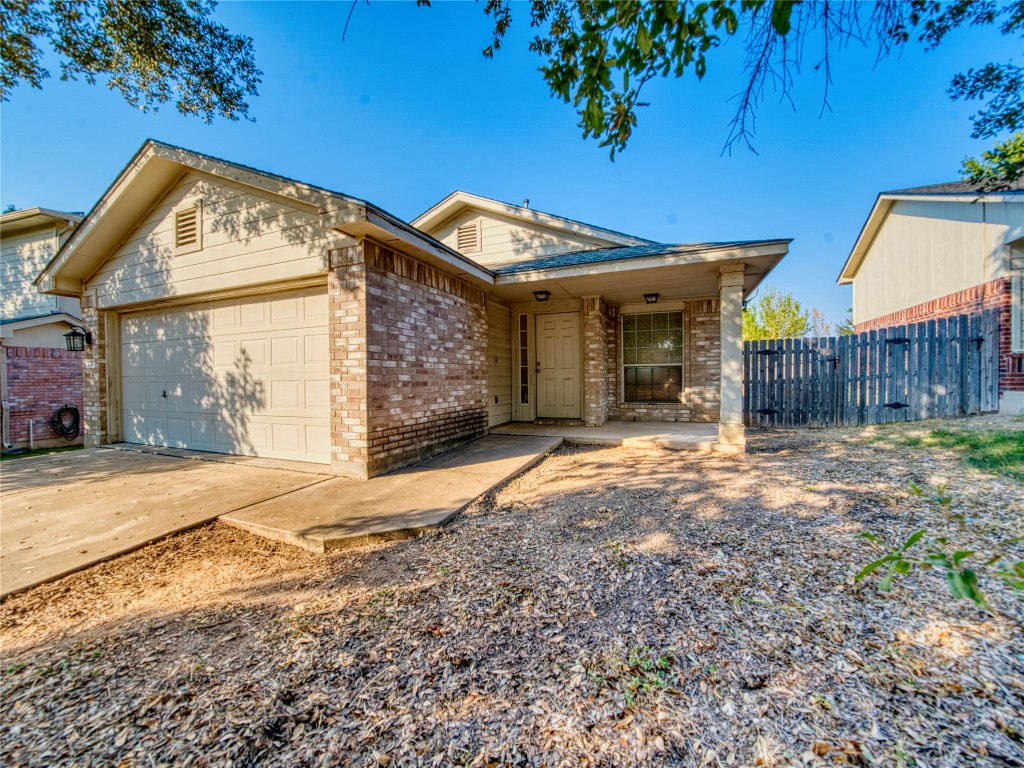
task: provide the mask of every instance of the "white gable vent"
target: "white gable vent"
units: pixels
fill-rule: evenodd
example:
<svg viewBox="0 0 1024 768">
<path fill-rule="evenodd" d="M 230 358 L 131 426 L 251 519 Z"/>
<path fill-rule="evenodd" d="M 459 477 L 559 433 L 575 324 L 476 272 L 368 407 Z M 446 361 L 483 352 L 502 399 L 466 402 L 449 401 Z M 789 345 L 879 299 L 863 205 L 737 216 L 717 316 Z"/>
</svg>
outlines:
<svg viewBox="0 0 1024 768">
<path fill-rule="evenodd" d="M 481 240 L 480 226 L 479 222 L 461 225 L 457 231 L 457 245 L 456 249 L 461 253 L 467 253 L 478 252 L 482 249 Z"/>
<path fill-rule="evenodd" d="M 174 240 L 176 253 L 186 253 L 200 250 L 202 246 L 202 225 L 201 206 L 197 205 L 176 211 L 174 215 Z"/>
</svg>

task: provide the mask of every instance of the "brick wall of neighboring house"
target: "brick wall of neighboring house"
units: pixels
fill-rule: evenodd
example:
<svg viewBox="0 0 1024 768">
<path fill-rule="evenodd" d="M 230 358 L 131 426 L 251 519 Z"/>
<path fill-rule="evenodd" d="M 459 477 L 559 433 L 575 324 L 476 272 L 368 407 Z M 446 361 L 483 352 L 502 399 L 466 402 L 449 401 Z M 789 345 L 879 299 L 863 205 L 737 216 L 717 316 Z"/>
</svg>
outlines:
<svg viewBox="0 0 1024 768">
<path fill-rule="evenodd" d="M 861 332 L 977 312 L 987 309 L 997 309 L 1000 330 L 999 371 L 999 392 L 1011 391 L 1018 392 L 1024 391 L 1024 353 L 1012 353 L 1011 341 L 1012 284 L 1010 278 L 1001 278 L 864 322 L 855 324 L 854 331 Z"/>
<path fill-rule="evenodd" d="M 457 278 L 366 240 L 358 246 L 333 252 L 329 297 L 331 303 L 333 464 L 335 471 L 362 477 L 371 477 L 408 464 L 484 435 L 487 427 L 486 307 L 482 291 Z"/>
<path fill-rule="evenodd" d="M 609 412 L 610 418 L 629 421 L 717 422 L 720 414 L 720 316 L 718 299 L 686 301 L 683 312 L 684 335 L 683 394 L 682 403 L 625 403 L 620 401 L 622 394 L 621 381 L 622 361 L 617 336 L 618 323 L 613 325 L 612 343 L 614 366 L 612 370 L 613 383 L 611 389 L 613 399 Z"/>
<path fill-rule="evenodd" d="M 29 420 L 33 421 L 33 439 L 38 446 L 82 443 L 81 433 L 75 441 L 66 441 L 53 427 L 51 422 L 58 409 L 68 405 L 83 410 L 83 354 L 55 348 L 21 347 L 3 347 L 7 369 L 7 391 L 2 394 L 9 408 L 8 438 L 17 447 L 26 447 L 29 441 Z"/>
</svg>

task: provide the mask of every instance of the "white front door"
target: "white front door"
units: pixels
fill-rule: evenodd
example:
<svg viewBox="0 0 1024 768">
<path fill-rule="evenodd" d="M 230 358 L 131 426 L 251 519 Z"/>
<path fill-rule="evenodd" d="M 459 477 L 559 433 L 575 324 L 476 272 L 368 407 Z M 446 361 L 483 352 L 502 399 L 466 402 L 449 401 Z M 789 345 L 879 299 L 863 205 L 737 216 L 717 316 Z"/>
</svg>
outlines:
<svg viewBox="0 0 1024 768">
<path fill-rule="evenodd" d="M 121 341 L 123 439 L 127 442 L 235 454 L 326 463 L 330 460 L 329 422 L 330 418 L 327 316 L 327 294 L 323 289 L 225 301 L 127 315 L 122 318 Z"/>
<path fill-rule="evenodd" d="M 580 316 L 577 312 L 538 315 L 536 319 L 537 361 L 537 418 L 581 419 L 582 415 L 581 400 L 581 374 Z"/>
</svg>

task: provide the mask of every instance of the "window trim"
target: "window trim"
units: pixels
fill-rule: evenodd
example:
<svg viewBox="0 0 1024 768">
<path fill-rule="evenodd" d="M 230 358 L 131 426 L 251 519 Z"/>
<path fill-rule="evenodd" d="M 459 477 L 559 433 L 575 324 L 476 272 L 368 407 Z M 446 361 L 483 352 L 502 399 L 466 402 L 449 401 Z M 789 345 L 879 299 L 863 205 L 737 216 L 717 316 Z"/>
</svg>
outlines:
<svg viewBox="0 0 1024 768">
<path fill-rule="evenodd" d="M 1011 280 L 1011 353 L 1017 353 L 1024 352 L 1024 312 L 1024 274 L 1024 270 L 1017 270 L 1012 273 Z"/>
<path fill-rule="evenodd" d="M 191 204 L 179 206 L 172 211 L 172 235 L 175 255 L 181 255 L 200 251 L 203 247 L 203 212 L 202 201 L 197 201 Z M 195 241 L 184 245 L 178 245 L 179 216 L 194 210 L 195 222 Z"/>
<path fill-rule="evenodd" d="M 617 345 L 619 380 L 619 402 L 624 406 L 641 406 L 645 405 L 664 406 L 680 406 L 684 404 L 686 384 L 686 371 L 687 367 L 686 352 L 686 312 L 681 308 L 667 308 L 657 311 L 631 312 L 624 313 L 619 315 Z M 626 364 L 625 360 L 624 331 L 625 318 L 630 317 L 676 313 L 680 314 L 680 328 L 682 335 L 680 353 L 681 361 L 677 363 Z M 680 372 L 679 383 L 679 395 L 677 399 L 661 400 L 626 400 L 626 368 L 653 368 L 657 367 L 678 367 Z"/>
</svg>

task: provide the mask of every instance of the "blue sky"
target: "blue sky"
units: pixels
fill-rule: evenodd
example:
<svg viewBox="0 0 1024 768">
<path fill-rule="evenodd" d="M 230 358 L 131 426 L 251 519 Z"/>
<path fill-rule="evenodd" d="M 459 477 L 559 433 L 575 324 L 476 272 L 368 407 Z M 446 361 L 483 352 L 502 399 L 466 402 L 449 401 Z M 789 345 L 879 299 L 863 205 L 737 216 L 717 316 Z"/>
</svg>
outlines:
<svg viewBox="0 0 1024 768">
<path fill-rule="evenodd" d="M 963 156 L 979 154 L 989 144 L 969 139 L 972 105 L 950 101 L 945 92 L 954 73 L 993 60 L 1020 59 L 1020 42 L 991 30 L 958 30 L 935 52 L 912 43 L 899 57 L 876 64 L 872 51 L 854 46 L 834 57 L 829 111 L 819 118 L 825 79 L 811 67 L 812 52 L 793 92 L 796 109 L 769 93 L 757 116 L 756 155 L 741 147 L 721 155 L 742 77 L 742 50 L 738 39 L 711 56 L 708 77 L 651 82 L 631 146 L 612 163 L 596 142 L 582 140 L 574 110 L 550 97 L 527 45 L 530 33 L 527 4 L 515 7 L 512 34 L 493 61 L 480 56 L 491 29 L 479 3 L 437 1 L 432 8 L 418 8 L 411 2 L 376 2 L 357 5 L 344 43 L 341 38 L 350 2 L 224 2 L 215 15 L 233 31 L 252 36 L 264 81 L 250 111 L 256 122 L 204 124 L 166 107 L 156 114 L 142 114 L 102 87 L 48 80 L 41 91 L 20 87 L 0 111 L 0 199 L 3 204 L 87 211 L 147 136 L 365 198 L 408 221 L 457 188 L 518 204 L 527 197 L 535 208 L 665 242 L 793 237 L 792 251 L 768 281 L 839 321 L 850 305 L 849 291 L 834 282 L 878 191 L 956 179 Z"/>
</svg>

